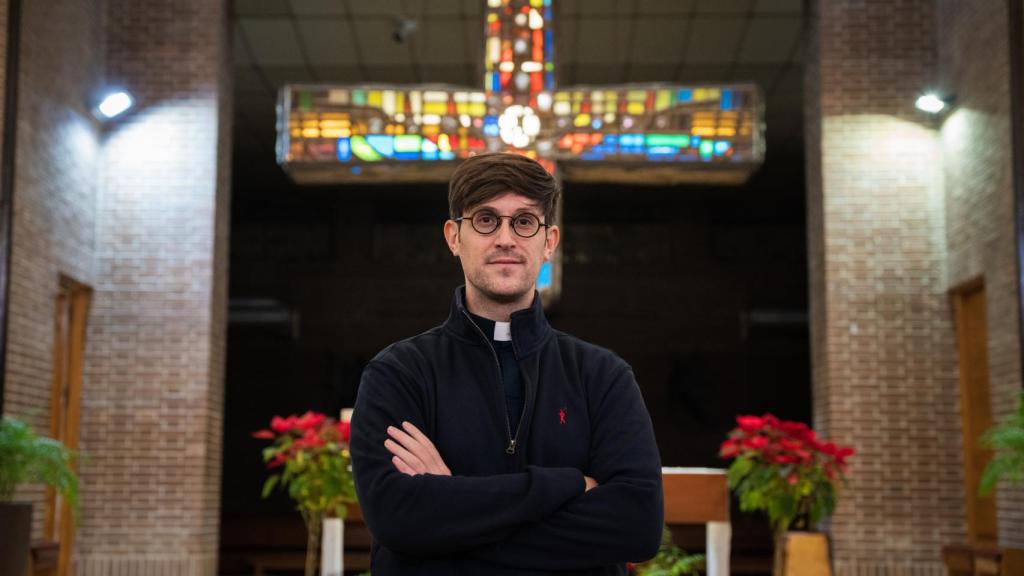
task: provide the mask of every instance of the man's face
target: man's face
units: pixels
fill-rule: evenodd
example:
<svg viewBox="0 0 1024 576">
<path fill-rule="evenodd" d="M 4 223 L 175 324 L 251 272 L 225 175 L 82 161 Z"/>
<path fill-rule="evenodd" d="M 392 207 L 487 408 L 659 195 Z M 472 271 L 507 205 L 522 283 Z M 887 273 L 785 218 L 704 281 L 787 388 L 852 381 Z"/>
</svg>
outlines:
<svg viewBox="0 0 1024 576">
<path fill-rule="evenodd" d="M 531 200 L 514 192 L 510 192 L 491 199 L 479 205 L 467 208 L 462 215 L 464 219 L 461 224 L 450 220 L 445 223 L 445 235 L 452 253 L 460 258 L 468 289 L 495 303 L 512 303 L 524 299 L 527 306 L 531 300 L 541 265 L 551 257 L 558 243 L 560 231 L 557 226 L 541 227 L 534 237 L 524 238 L 512 230 L 512 219 L 502 218 L 496 231 L 486 234 L 477 233 L 470 221 L 474 215 L 485 211 L 500 217 L 509 217 L 531 214 L 544 224 L 545 219 L 541 208 Z"/>
</svg>

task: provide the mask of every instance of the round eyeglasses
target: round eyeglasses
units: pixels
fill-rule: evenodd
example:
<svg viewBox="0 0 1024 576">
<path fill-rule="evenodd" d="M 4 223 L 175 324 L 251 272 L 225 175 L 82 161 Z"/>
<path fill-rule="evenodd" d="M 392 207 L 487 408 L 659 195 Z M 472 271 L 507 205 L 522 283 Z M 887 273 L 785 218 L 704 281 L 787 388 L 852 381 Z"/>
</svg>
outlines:
<svg viewBox="0 0 1024 576">
<path fill-rule="evenodd" d="M 547 227 L 551 225 L 540 222 L 539 218 L 533 214 L 525 212 L 510 216 L 502 216 L 488 210 L 481 210 L 468 217 L 460 217 L 453 220 L 458 223 L 468 219 L 474 230 L 481 235 L 488 235 L 497 231 L 505 218 L 509 219 L 512 230 L 518 236 L 524 238 L 533 238 L 542 227 Z"/>
</svg>

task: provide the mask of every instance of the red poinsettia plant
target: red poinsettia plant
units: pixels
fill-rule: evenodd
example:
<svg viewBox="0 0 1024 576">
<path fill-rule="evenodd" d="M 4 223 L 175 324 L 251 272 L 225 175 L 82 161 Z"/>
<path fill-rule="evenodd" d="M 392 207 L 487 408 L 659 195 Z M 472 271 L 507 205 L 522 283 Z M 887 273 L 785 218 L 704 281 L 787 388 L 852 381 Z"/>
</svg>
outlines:
<svg viewBox="0 0 1024 576">
<path fill-rule="evenodd" d="M 263 450 L 263 458 L 269 469 L 276 471 L 266 479 L 263 489 L 263 498 L 268 497 L 276 486 L 285 489 L 307 521 L 324 517 L 345 517 L 347 504 L 356 502 L 355 488 L 351 472 L 349 447 L 350 427 L 348 422 L 331 419 L 323 414 L 309 411 L 300 416 L 273 417 L 269 428 L 252 433 L 255 438 L 272 440 L 272 444 Z"/>
<path fill-rule="evenodd" d="M 737 417 L 738 426 L 730 432 L 720 449 L 720 457 L 733 460 L 728 472 L 728 486 L 738 494 L 742 511 L 765 511 L 774 531 L 778 536 L 790 529 L 812 529 L 823 519 L 831 516 L 835 509 L 839 485 L 844 483 L 849 459 L 854 453 L 854 449 L 819 439 L 814 431 L 804 423 L 781 420 L 769 413 L 759 417 L 743 415 Z"/>
</svg>

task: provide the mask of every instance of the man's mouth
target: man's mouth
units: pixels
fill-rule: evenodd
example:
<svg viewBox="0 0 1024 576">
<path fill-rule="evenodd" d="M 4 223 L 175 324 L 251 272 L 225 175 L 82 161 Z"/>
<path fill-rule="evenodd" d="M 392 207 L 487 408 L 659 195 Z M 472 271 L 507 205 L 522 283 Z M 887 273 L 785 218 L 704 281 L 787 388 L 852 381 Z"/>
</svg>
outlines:
<svg viewBox="0 0 1024 576">
<path fill-rule="evenodd" d="M 498 258 L 492 259 L 487 262 L 490 264 L 522 264 L 523 262 L 522 260 L 514 258 L 502 257 L 504 258 Z"/>
</svg>

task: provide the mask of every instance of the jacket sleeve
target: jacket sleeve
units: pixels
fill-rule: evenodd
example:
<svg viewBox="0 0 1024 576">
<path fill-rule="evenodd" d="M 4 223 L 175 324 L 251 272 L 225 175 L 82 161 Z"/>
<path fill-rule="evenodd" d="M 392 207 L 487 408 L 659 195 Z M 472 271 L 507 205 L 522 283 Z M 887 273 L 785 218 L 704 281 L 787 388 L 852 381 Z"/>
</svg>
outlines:
<svg viewBox="0 0 1024 576">
<path fill-rule="evenodd" d="M 584 491 L 583 472 L 572 468 L 529 467 L 524 472 L 481 477 L 422 475 L 410 476 L 397 471 L 384 444 L 387 427 L 407 420 L 426 432 L 423 388 L 407 372 L 389 363 L 375 360 L 364 371 L 352 419 L 351 450 L 355 483 L 364 518 L 374 537 L 380 544 L 394 552 L 426 556 L 438 556 L 461 552 L 503 540 L 512 533 L 544 518 Z"/>
<path fill-rule="evenodd" d="M 612 378 L 601 398 L 590 401 L 592 435 L 589 468 L 585 473 L 599 482 L 597 487 L 571 500 L 553 514 L 519 530 L 500 542 L 473 550 L 472 555 L 500 564 L 521 569 L 574 570 L 647 560 L 655 555 L 659 547 L 664 518 L 660 460 L 650 419 L 631 369 L 626 364 Z"/>
</svg>

